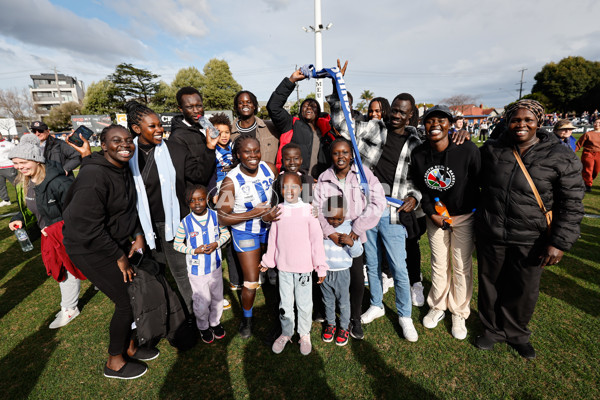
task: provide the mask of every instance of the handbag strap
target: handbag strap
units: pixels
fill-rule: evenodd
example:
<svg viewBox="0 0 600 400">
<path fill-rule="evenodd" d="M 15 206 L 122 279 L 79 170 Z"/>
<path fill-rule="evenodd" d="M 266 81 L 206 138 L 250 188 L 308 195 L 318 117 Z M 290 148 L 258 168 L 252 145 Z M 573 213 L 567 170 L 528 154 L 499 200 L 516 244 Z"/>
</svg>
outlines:
<svg viewBox="0 0 600 400">
<path fill-rule="evenodd" d="M 518 151 L 513 147 L 513 153 L 521 169 L 531 188 L 537 201 L 540 208 L 545 215 L 547 211 L 545 207 L 537 189 L 531 177 L 522 161 Z"/>
</svg>

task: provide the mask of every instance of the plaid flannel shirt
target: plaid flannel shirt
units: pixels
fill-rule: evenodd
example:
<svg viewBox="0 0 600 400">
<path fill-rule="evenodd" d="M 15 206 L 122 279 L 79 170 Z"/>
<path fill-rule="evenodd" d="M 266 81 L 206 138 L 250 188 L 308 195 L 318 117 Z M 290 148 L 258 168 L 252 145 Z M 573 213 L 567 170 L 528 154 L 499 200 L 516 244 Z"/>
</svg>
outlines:
<svg viewBox="0 0 600 400">
<path fill-rule="evenodd" d="M 373 170 L 379 161 L 387 138 L 387 129 L 384 122 L 380 120 L 373 120 L 366 122 L 358 122 L 352 121 L 358 148 L 363 165 L 367 168 Z M 417 131 L 414 127 L 408 126 L 405 129 L 408 133 L 407 139 L 401 151 L 395 173 L 393 185 L 390 197 L 401 200 L 408 196 L 415 198 L 419 206 L 422 195 L 408 174 L 412 150 L 422 143 Z M 345 118 L 339 98 L 333 94 L 326 99 L 330 105 L 331 117 L 331 122 L 334 128 L 346 139 L 350 138 Z M 400 224 L 398 212 L 390 212 L 390 224 Z"/>
</svg>

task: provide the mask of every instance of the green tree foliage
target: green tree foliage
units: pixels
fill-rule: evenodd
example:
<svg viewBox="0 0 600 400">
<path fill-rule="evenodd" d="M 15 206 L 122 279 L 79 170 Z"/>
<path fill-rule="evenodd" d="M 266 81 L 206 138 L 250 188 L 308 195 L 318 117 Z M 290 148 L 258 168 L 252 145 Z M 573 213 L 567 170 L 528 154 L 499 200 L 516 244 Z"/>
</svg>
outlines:
<svg viewBox="0 0 600 400">
<path fill-rule="evenodd" d="M 223 60 L 211 59 L 204 67 L 204 84 L 200 91 L 203 96 L 203 100 L 205 109 L 220 110 L 233 110 L 233 99 L 235 95 L 242 87 L 235 80 L 232 75 L 227 62 Z"/>
<path fill-rule="evenodd" d="M 71 129 L 71 116 L 81 114 L 82 105 L 76 102 L 67 102 L 59 106 L 52 108 L 49 114 L 50 115 L 43 120 L 48 126 L 52 130 L 56 132 L 63 131 Z"/>
<path fill-rule="evenodd" d="M 550 63 L 545 65 L 540 72 L 535 75 L 536 82 L 532 89 L 532 95 L 536 96 L 543 95 L 548 99 L 548 111 L 558 111 L 562 112 L 574 110 L 578 112 L 582 111 L 595 109 L 597 105 L 589 102 L 600 97 L 600 62 L 586 60 L 584 57 L 568 57 L 563 59 L 558 63 Z"/>
<path fill-rule="evenodd" d="M 132 64 L 124 63 L 117 65 L 114 73 L 107 77 L 114 85 L 116 89 L 116 97 L 119 99 L 121 108 L 126 101 L 134 99 L 146 104 L 148 104 L 159 88 L 159 83 L 155 81 L 159 76 L 147 70 L 134 67 Z"/>
<path fill-rule="evenodd" d="M 176 101 L 176 91 L 173 86 L 163 81 L 160 81 L 158 88 L 149 106 L 151 108 L 155 111 L 159 113 L 168 112 L 178 112 L 178 107 Z"/>
<path fill-rule="evenodd" d="M 353 108 L 364 114 L 366 114 L 368 110 L 368 105 L 371 100 L 375 97 L 373 92 L 369 90 L 365 90 L 361 93 L 360 97 L 361 101 L 356 104 Z"/>
<path fill-rule="evenodd" d="M 111 81 L 105 79 L 98 82 L 90 84 L 87 88 L 83 102 L 82 114 L 113 114 L 118 110 L 119 102 L 116 96 L 116 89 L 114 85 Z"/>
<path fill-rule="evenodd" d="M 202 74 L 196 67 L 191 66 L 187 68 L 183 68 L 178 71 L 171 85 L 175 92 L 183 87 L 187 87 L 188 86 L 196 88 L 200 90 L 204 86 L 205 82 L 204 76 Z"/>
</svg>

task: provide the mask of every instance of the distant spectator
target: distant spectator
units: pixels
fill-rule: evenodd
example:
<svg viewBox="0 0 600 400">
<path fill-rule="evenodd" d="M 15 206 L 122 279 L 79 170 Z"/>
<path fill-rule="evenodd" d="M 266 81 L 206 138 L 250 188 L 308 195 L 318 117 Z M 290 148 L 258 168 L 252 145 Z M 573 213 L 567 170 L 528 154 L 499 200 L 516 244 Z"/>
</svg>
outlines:
<svg viewBox="0 0 600 400">
<path fill-rule="evenodd" d="M 0 204 L 0 208 L 11 204 L 6 184 L 7 180 L 14 185 L 17 174 L 16 170 L 13 165 L 13 162 L 8 157 L 8 153 L 16 146 L 12 143 L 4 139 L 3 135 L 0 132 Z"/>
<path fill-rule="evenodd" d="M 568 119 L 560 119 L 554 126 L 553 130 L 556 136 L 558 137 L 562 144 L 570 148 L 575 152 L 576 144 L 576 139 L 572 135 L 572 133 L 575 128 Z"/>
<path fill-rule="evenodd" d="M 44 157 L 46 161 L 51 160 L 59 163 L 67 176 L 74 177 L 73 170 L 79 166 L 81 162 L 81 157 L 79 153 L 68 145 L 65 141 L 54 138 L 50 133 L 48 126 L 44 122 L 36 121 L 31 126 L 31 132 L 35 134 L 40 141 Z"/>
<path fill-rule="evenodd" d="M 586 192 L 591 192 L 593 181 L 598 175 L 600 171 L 600 121 L 598 118 L 594 123 L 594 130 L 586 132 L 585 134 L 580 137 L 576 144 L 575 152 L 583 148 L 583 152 L 581 157 L 581 161 L 583 165 L 583 169 L 582 174 L 584 182 L 586 188 Z"/>
</svg>

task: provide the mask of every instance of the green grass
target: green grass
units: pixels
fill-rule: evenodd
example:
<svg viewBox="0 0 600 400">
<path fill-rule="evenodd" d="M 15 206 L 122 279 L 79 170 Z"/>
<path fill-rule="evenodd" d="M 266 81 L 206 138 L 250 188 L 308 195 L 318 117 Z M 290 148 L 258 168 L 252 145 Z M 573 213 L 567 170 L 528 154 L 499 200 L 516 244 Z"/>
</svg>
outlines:
<svg viewBox="0 0 600 400">
<path fill-rule="evenodd" d="M 421 321 L 428 308 L 413 308 L 413 319 L 420 337 L 418 343 L 410 343 L 402 338 L 395 311 L 393 290 L 385 295 L 386 316 L 365 326 L 365 341 L 354 341 L 342 348 L 320 340 L 320 325 L 312 324 L 313 353 L 306 357 L 300 355 L 297 343 L 288 346 L 281 355 L 275 355 L 262 341 L 277 321 L 272 310 L 273 291 L 269 284 L 258 293 L 255 309 L 255 336 L 246 342 L 236 334 L 241 312 L 237 295 L 227 292 L 234 309 L 224 312 L 222 321 L 227 331 L 226 338 L 210 345 L 200 343 L 188 352 L 179 354 L 164 340 L 158 345 L 162 356 L 149 363 L 150 369 L 143 378 L 132 381 L 108 380 L 101 375 L 108 342 L 108 326 L 113 307 L 110 301 L 85 281 L 82 286 L 81 315 L 69 325 L 59 330 L 49 330 L 48 326 L 59 308 L 60 295 L 57 283 L 46 276 L 39 254 L 39 239 L 33 251 L 23 254 L 7 226 L 9 218 L 2 218 L 0 225 L 0 389 L 4 399 L 34 398 L 39 399 L 101 398 L 162 399 L 210 398 L 217 399 L 314 399 L 390 399 L 407 398 L 430 399 L 589 399 L 600 398 L 600 350 L 598 342 L 600 335 L 600 266 L 599 261 L 600 219 L 588 218 L 583 219 L 581 239 L 559 265 L 547 268 L 542 278 L 539 301 L 530 327 L 533 332 L 532 341 L 538 353 L 537 360 L 525 361 L 503 343 L 490 352 L 478 351 L 471 342 L 482 329 L 477 316 L 476 296 L 471 304 L 472 316 L 466 321 L 470 333 L 465 341 L 458 341 L 451 336 L 449 317 L 433 330 L 423 328 Z M 592 193 L 585 196 L 586 212 L 600 214 L 600 178 Z M 426 292 L 430 285 L 429 251 L 425 236 L 421 241 Z M 2 209 L 0 213 L 17 210 L 14 205 Z M 475 297 L 477 292 L 477 277 L 475 272 Z M 369 298 L 365 292 L 365 309 Z"/>
</svg>

